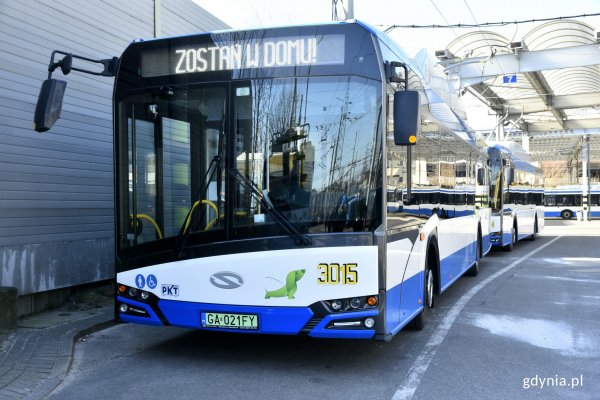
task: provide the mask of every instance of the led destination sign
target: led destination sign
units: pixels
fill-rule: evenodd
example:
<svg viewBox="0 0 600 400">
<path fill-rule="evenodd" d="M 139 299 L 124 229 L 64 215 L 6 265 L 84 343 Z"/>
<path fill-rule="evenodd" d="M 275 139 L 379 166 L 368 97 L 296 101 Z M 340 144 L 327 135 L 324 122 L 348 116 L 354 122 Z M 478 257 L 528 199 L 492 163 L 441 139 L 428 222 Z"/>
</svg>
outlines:
<svg viewBox="0 0 600 400">
<path fill-rule="evenodd" d="M 345 36 L 339 35 L 334 35 L 303 37 L 289 37 L 247 40 L 238 42 L 218 44 L 167 48 L 142 52 L 141 57 L 141 76 L 146 77 L 187 74 L 201 72 L 210 72 L 257 68 L 271 68 L 276 67 L 333 65 L 344 64 Z"/>
</svg>

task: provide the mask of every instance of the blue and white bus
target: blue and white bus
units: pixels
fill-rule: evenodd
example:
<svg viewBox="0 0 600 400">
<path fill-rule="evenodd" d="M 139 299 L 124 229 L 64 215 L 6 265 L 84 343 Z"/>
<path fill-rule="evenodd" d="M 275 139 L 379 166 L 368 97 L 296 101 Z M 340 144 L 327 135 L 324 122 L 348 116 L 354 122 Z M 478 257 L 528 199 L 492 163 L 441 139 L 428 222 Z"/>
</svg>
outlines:
<svg viewBox="0 0 600 400">
<path fill-rule="evenodd" d="M 388 340 L 408 323 L 421 330 L 435 297 L 464 274 L 477 275 L 479 258 L 490 249 L 490 210 L 488 206 L 487 154 L 473 145 L 454 111 L 428 87 L 421 72 L 395 43 L 382 33 L 361 22 L 339 23 L 211 33 L 134 42 L 120 56 L 114 87 L 114 124 L 116 199 L 116 319 L 124 322 L 245 333 L 305 335 L 324 338 L 355 338 Z M 40 122 L 37 129 L 46 130 L 47 124 Z"/>
<path fill-rule="evenodd" d="M 535 240 L 536 235 L 544 228 L 544 202 L 543 175 L 541 170 L 528 162 L 519 159 L 511 149 L 501 144 L 496 144 L 487 148 L 488 155 L 490 160 L 490 195 L 492 215 L 491 224 L 491 240 L 493 246 L 501 247 L 509 251 L 513 249 L 514 244 L 521 239 Z"/>
<path fill-rule="evenodd" d="M 568 185 L 545 189 L 544 200 L 545 208 L 544 212 L 545 218 L 560 218 L 565 220 L 569 220 L 575 217 L 578 213 L 582 211 L 583 198 L 584 194 L 583 189 L 581 185 Z M 590 186 L 590 213 L 592 218 L 596 218 L 600 217 L 600 185 L 595 184 Z"/>
</svg>

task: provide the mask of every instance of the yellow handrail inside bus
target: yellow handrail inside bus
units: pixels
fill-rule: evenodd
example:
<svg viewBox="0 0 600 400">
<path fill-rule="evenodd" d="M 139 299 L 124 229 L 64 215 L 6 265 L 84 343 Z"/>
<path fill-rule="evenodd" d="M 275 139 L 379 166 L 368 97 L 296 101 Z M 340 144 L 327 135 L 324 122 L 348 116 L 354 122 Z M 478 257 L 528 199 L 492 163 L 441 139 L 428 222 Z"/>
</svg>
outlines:
<svg viewBox="0 0 600 400">
<path fill-rule="evenodd" d="M 159 239 L 163 238 L 162 232 L 161 232 L 160 228 L 153 218 L 146 214 L 137 214 L 135 219 L 144 219 L 148 221 L 153 225 L 155 229 L 158 234 Z M 131 217 L 133 220 L 134 215 L 130 215 L 130 219 Z M 133 230 L 134 229 L 137 227 L 133 227 Z M 132 226 L 133 226 L 133 222 L 132 221 Z"/>
<path fill-rule="evenodd" d="M 140 219 L 144 219 L 148 221 L 152 224 L 156 231 L 160 240 L 163 236 L 160 228 L 156 222 L 153 218 L 146 214 L 137 214 L 136 218 Z M 200 204 L 206 204 L 210 206 L 215 212 L 218 216 L 218 210 L 216 206 L 212 201 L 206 200 L 202 200 L 200 201 L 196 201 L 193 206 L 192 209 L 196 208 Z M 214 224 L 218 221 L 219 217 L 215 216 L 206 226 L 205 231 L 211 229 Z M 184 229 L 184 233 L 186 232 L 189 226 L 190 222 L 190 218 L 188 216 Z M 247 212 L 235 212 L 236 216 L 243 216 L 247 215 Z M 129 217 L 133 219 L 133 214 Z M 192 215 L 192 213 L 189 214 Z"/>
<path fill-rule="evenodd" d="M 184 234 L 187 230 L 191 221 L 190 222 L 190 218 L 193 214 L 193 210 L 200 204 L 206 204 L 210 206 L 215 212 L 218 216 L 218 209 L 214 203 L 212 201 L 208 200 L 200 200 L 202 201 L 197 201 L 193 204 L 191 213 L 190 211 L 187 217 L 184 229 Z M 217 217 L 214 218 L 214 219 L 210 221 L 205 230 L 208 230 L 214 223 Z"/>
</svg>

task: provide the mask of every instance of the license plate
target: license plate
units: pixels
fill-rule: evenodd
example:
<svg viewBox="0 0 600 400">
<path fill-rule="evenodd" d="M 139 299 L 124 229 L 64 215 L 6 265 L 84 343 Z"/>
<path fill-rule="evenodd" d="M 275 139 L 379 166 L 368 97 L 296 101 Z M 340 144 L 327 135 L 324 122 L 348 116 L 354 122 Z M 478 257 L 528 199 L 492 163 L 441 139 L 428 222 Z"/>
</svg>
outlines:
<svg viewBox="0 0 600 400">
<path fill-rule="evenodd" d="M 241 330 L 258 330 L 258 315 L 254 314 L 244 314 L 203 312 L 201 315 L 201 327 L 212 328 L 236 329 Z"/>
</svg>

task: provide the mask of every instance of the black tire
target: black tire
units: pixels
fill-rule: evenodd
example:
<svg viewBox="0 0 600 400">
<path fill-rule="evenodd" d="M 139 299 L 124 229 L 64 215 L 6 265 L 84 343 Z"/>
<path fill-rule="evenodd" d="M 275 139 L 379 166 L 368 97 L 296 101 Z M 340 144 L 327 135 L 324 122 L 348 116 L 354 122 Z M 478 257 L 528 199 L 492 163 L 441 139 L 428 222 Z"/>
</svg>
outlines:
<svg viewBox="0 0 600 400">
<path fill-rule="evenodd" d="M 427 264 L 425 271 L 424 270 L 425 275 L 423 291 L 423 298 L 424 308 L 408 325 L 409 328 L 415 330 L 422 330 L 425 326 L 426 320 L 429 313 L 429 309 L 434 307 L 434 277 L 432 271 Z"/>
<path fill-rule="evenodd" d="M 561 211 L 560 215 L 563 220 L 568 220 L 572 219 L 574 214 L 573 211 L 569 210 L 570 209 L 566 209 L 562 211 Z"/>
<path fill-rule="evenodd" d="M 466 275 L 471 277 L 475 277 L 478 275 L 479 271 L 479 261 L 477 261 L 467 270 Z"/>
</svg>

